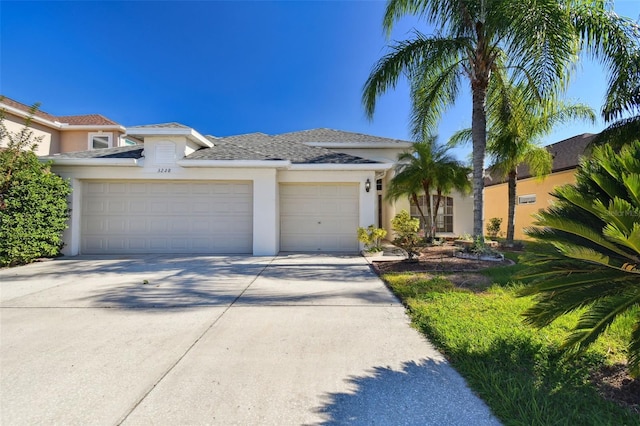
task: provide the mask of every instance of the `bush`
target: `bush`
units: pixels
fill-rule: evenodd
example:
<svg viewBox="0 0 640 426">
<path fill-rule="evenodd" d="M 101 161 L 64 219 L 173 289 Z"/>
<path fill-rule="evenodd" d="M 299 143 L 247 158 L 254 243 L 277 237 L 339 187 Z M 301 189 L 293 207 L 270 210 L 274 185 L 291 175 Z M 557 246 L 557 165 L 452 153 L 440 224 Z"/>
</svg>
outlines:
<svg viewBox="0 0 640 426">
<path fill-rule="evenodd" d="M 382 251 L 380 240 L 386 236 L 387 232 L 385 229 L 379 228 L 375 228 L 374 225 L 370 225 L 366 228 L 360 226 L 357 231 L 358 239 L 361 242 L 365 245 L 365 250 L 371 252 L 377 252 Z"/>
<path fill-rule="evenodd" d="M 396 245 L 406 251 L 408 259 L 414 259 L 418 254 L 415 247 L 419 244 L 418 229 L 420 225 L 420 221 L 416 218 L 412 218 L 406 210 L 403 210 L 392 219 L 392 227 L 396 234 L 396 237 L 393 242 Z"/>
<path fill-rule="evenodd" d="M 495 217 L 490 219 L 489 218 L 489 223 L 487 225 L 487 233 L 489 237 L 494 238 L 498 236 L 500 232 L 500 230 L 501 224 L 503 220 L 502 218 Z"/>
<path fill-rule="evenodd" d="M 62 247 L 62 233 L 67 226 L 68 210 L 66 197 L 70 192 L 69 183 L 50 171 L 50 165 L 41 163 L 33 151 L 24 149 L 33 149 L 39 141 L 28 128 L 29 120 L 20 133 L 9 132 L 4 123 L 4 117 L 0 115 L 0 140 L 6 148 L 0 150 L 0 266 L 9 266 L 31 262 L 38 258 L 56 256 Z"/>
</svg>

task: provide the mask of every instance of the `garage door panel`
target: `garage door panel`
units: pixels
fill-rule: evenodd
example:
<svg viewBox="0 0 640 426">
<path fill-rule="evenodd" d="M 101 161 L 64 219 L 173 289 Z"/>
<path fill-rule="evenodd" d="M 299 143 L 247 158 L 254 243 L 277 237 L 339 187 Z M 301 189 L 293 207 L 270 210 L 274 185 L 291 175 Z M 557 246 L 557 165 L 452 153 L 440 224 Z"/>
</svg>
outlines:
<svg viewBox="0 0 640 426">
<path fill-rule="evenodd" d="M 358 250 L 356 231 L 359 221 L 358 184 L 281 184 L 280 189 L 281 229 L 281 251 L 318 251 L 353 252 Z"/>
<path fill-rule="evenodd" d="M 87 254 L 114 253 L 252 253 L 253 220 L 252 185 L 248 182 L 229 183 L 213 182 L 208 183 L 184 182 L 84 182 L 81 227 L 82 252 Z"/>
</svg>

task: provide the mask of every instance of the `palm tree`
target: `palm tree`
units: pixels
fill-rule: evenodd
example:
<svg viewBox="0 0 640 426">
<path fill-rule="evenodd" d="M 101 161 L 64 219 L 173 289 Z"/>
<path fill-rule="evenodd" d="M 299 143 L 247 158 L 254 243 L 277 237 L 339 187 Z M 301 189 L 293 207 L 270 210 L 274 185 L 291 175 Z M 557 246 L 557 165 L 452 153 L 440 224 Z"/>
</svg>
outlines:
<svg viewBox="0 0 640 426">
<path fill-rule="evenodd" d="M 412 146 L 412 152 L 406 152 L 399 155 L 394 177 L 391 181 L 387 191 L 386 198 L 393 201 L 405 196 L 409 197 L 417 207 L 428 232 L 428 237 L 433 238 L 435 234 L 434 228 L 440 203 L 442 197 L 456 190 L 464 193 L 469 190 L 470 184 L 467 176 L 470 171 L 448 153 L 449 148 L 438 144 L 434 135 L 426 138 L 421 142 L 415 142 Z M 422 209 L 418 197 L 418 193 L 424 193 L 427 209 L 426 214 Z M 432 202 L 431 198 L 434 191 L 436 192 L 435 208 L 432 208 Z"/>
<path fill-rule="evenodd" d="M 521 291 L 521 295 L 536 295 L 535 304 L 525 312 L 526 322 L 542 328 L 569 312 L 581 312 L 579 320 L 565 343 L 567 349 L 584 350 L 598 338 L 619 316 L 635 310 L 636 322 L 630 338 L 628 357 L 630 371 L 633 376 L 640 375 L 640 316 L 637 309 L 640 305 L 640 140 L 624 145 L 618 152 L 610 145 L 595 147 L 590 159 L 582 163 L 576 174 L 576 184 L 557 188 L 553 194 L 556 200 L 547 210 L 539 213 L 535 228 L 527 230 L 528 235 L 540 241 L 550 243 L 546 252 L 541 250 L 527 255 L 524 261 L 532 267 L 525 275 L 538 280 Z"/>
<path fill-rule="evenodd" d="M 594 141 L 595 144 L 609 143 L 619 148 L 621 146 L 632 141 L 640 139 L 640 49 L 634 52 L 629 58 L 623 58 L 616 62 L 603 110 L 603 116 L 607 122 L 613 122 L 609 127 L 599 134 Z M 625 116 L 626 112 L 630 116 Z"/>
<path fill-rule="evenodd" d="M 367 115 L 371 118 L 375 110 L 377 97 L 396 85 L 401 75 L 407 75 L 412 86 L 412 93 L 419 94 L 418 113 L 413 119 L 415 136 L 428 131 L 433 132 L 442 113 L 457 99 L 463 79 L 468 81 L 472 97 L 473 190 L 474 204 L 474 234 L 481 238 L 483 234 L 483 176 L 487 134 L 486 101 L 490 83 L 499 84 L 500 70 L 508 70 L 514 79 L 527 85 L 527 96 L 534 97 L 553 92 L 566 82 L 570 65 L 576 62 L 581 40 L 591 48 L 590 52 L 605 58 L 623 54 L 618 47 L 629 45 L 631 35 L 623 27 L 631 25 L 630 21 L 622 20 L 608 10 L 609 3 L 592 0 L 389 0 L 383 22 L 384 28 L 389 35 L 395 22 L 408 14 L 419 15 L 436 28 L 436 34 L 427 36 L 415 31 L 413 39 L 396 43 L 391 46 L 391 52 L 378 61 L 363 87 L 363 102 Z"/>
<path fill-rule="evenodd" d="M 519 166 L 526 165 L 532 175 L 542 179 L 551 172 L 552 164 L 551 154 L 539 144 L 541 138 L 549 134 L 556 125 L 580 118 L 595 122 L 595 113 L 589 106 L 582 104 L 569 104 L 551 97 L 540 100 L 526 97 L 525 88 L 519 84 L 507 84 L 489 91 L 488 138 L 487 152 L 493 161 L 489 169 L 494 177 L 507 178 L 508 192 L 507 244 L 513 244 L 515 229 L 517 180 Z M 455 133 L 451 140 L 453 144 L 470 140 L 470 129 Z"/>
</svg>

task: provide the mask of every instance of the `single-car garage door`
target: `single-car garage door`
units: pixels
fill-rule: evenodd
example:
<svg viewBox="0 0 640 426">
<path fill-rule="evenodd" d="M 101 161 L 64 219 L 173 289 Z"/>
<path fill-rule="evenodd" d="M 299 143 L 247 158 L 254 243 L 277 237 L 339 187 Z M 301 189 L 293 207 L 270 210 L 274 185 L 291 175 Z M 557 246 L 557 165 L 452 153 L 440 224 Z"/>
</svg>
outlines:
<svg viewBox="0 0 640 426">
<path fill-rule="evenodd" d="M 161 182 L 85 181 L 82 186 L 81 249 L 82 254 L 159 253 L 252 253 L 253 218 L 252 182 Z"/>
<path fill-rule="evenodd" d="M 281 251 L 317 251 L 340 252 L 353 252 L 358 250 L 357 231 L 359 220 L 358 184 L 280 184 L 280 205 Z"/>
</svg>

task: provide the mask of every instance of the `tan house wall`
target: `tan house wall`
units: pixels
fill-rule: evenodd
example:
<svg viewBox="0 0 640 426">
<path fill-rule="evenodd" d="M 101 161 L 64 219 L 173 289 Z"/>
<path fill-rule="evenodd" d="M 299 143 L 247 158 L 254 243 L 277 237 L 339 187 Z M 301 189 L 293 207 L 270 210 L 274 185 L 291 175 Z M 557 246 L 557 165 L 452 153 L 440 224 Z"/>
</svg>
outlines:
<svg viewBox="0 0 640 426">
<path fill-rule="evenodd" d="M 38 156 L 45 155 L 51 155 L 59 152 L 60 146 L 60 132 L 57 130 L 32 121 L 30 125 L 35 137 L 42 137 L 42 140 L 39 144 L 35 152 Z M 25 118 L 5 112 L 4 123 L 8 131 L 14 133 L 18 133 L 23 129 L 25 122 Z M 0 141 L 0 146 L 6 146 L 6 141 Z"/>
<path fill-rule="evenodd" d="M 61 132 L 60 153 L 68 152 L 85 151 L 90 149 L 89 144 L 89 133 L 93 133 L 97 131 L 89 130 L 68 130 Z M 119 139 L 123 134 L 122 132 L 109 130 L 103 133 L 112 133 L 113 148 L 119 146 Z"/>
<path fill-rule="evenodd" d="M 555 187 L 571 183 L 575 183 L 575 169 L 563 171 L 554 173 L 548 176 L 542 181 L 535 178 L 529 178 L 517 181 L 516 197 L 526 195 L 536 194 L 536 202 L 532 204 L 516 204 L 515 223 L 515 230 L 514 235 L 515 239 L 528 239 L 524 233 L 524 229 L 533 225 L 534 219 L 532 215 L 536 214 L 539 210 L 547 208 L 553 202 L 553 198 L 550 194 Z M 502 237 L 506 236 L 508 211 L 508 191 L 507 182 L 502 184 L 494 185 L 485 187 L 484 200 L 484 216 L 485 228 L 491 218 L 498 217 L 503 219 L 501 227 Z"/>
</svg>

